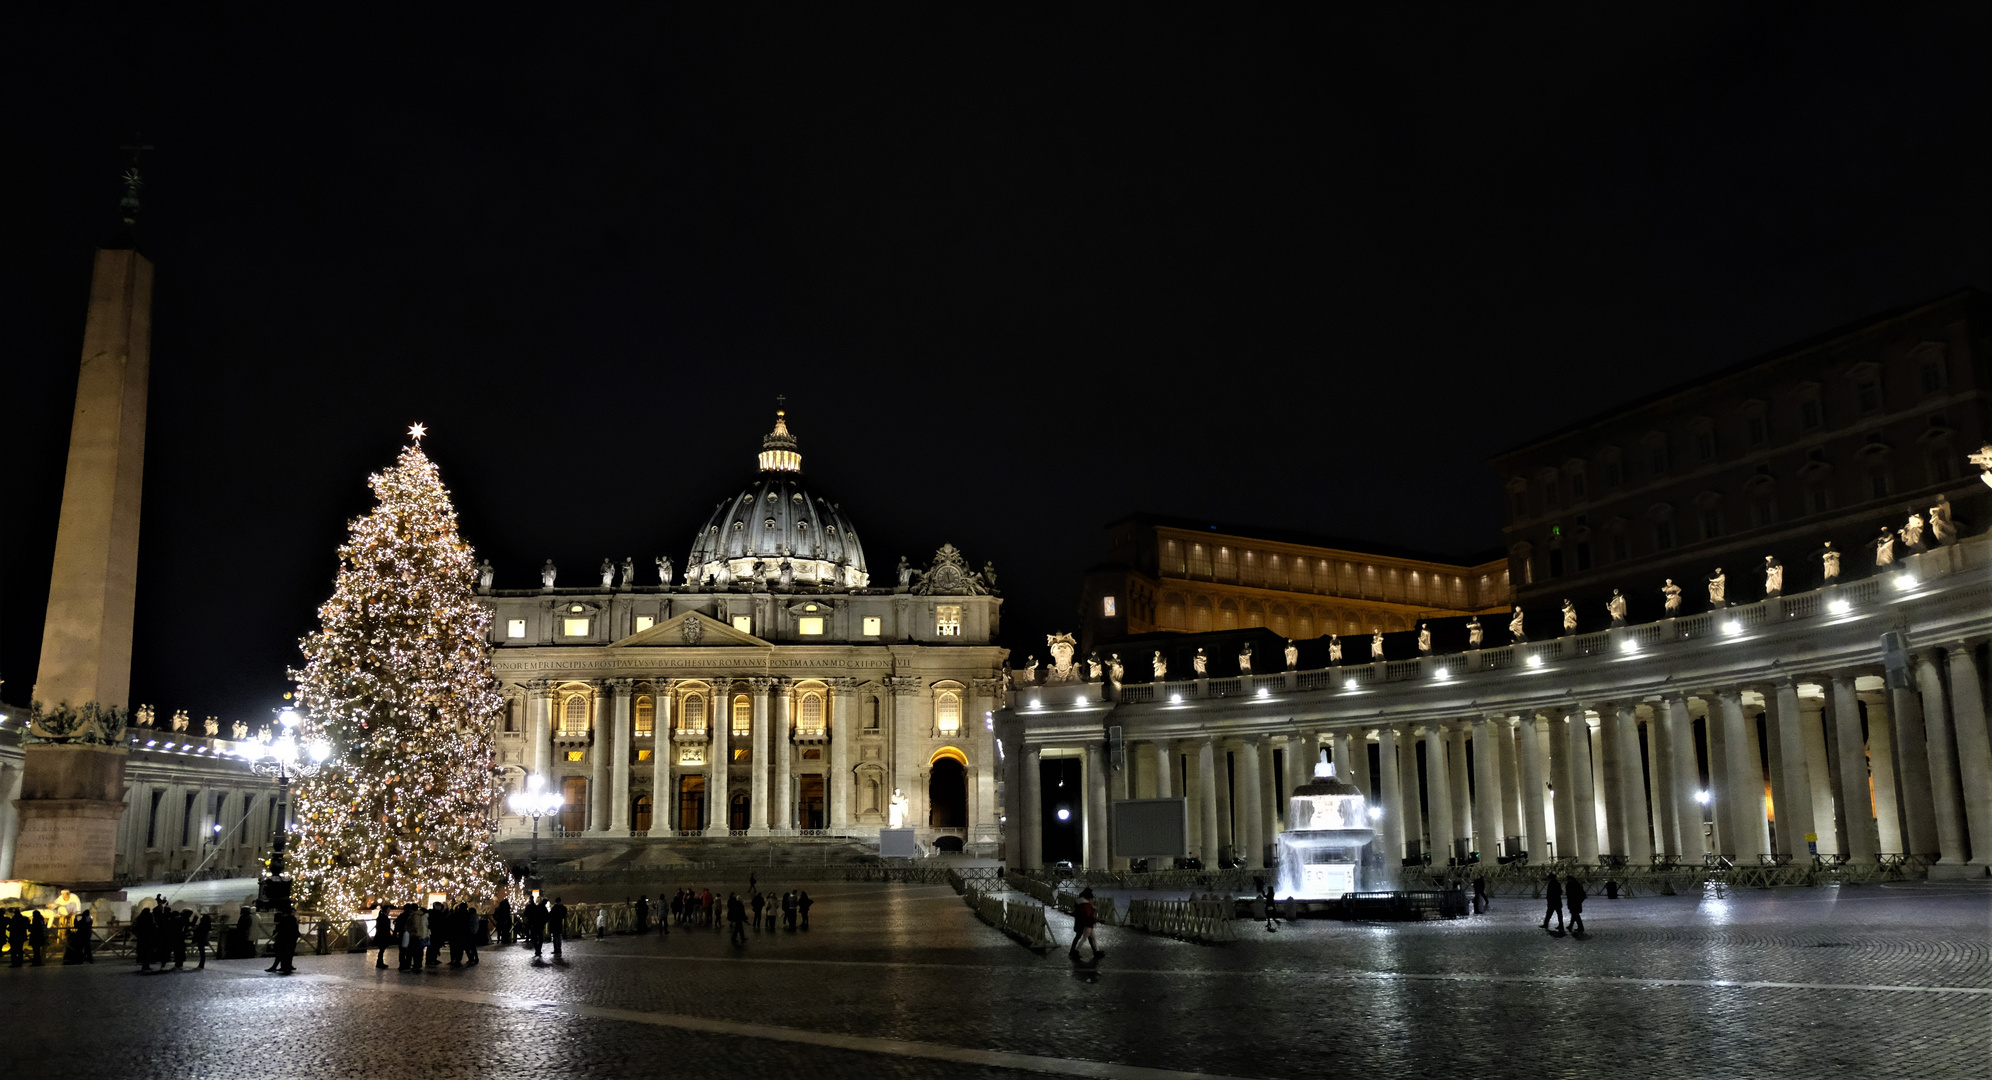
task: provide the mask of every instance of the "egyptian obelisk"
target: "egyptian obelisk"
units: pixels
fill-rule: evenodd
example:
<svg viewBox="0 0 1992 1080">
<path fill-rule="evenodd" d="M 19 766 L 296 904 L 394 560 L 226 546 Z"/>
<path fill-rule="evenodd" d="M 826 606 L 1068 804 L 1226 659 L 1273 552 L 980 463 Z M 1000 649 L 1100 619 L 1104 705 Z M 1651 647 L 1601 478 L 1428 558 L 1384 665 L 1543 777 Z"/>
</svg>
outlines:
<svg viewBox="0 0 1992 1080">
<path fill-rule="evenodd" d="M 124 718 L 129 692 L 148 380 L 152 265 L 136 248 L 137 176 L 136 163 L 125 175 L 124 229 L 95 259 L 38 676 L 33 693 L 35 705 L 18 807 L 20 827 L 13 876 L 84 890 L 111 889 L 116 832 L 124 807 Z"/>
</svg>

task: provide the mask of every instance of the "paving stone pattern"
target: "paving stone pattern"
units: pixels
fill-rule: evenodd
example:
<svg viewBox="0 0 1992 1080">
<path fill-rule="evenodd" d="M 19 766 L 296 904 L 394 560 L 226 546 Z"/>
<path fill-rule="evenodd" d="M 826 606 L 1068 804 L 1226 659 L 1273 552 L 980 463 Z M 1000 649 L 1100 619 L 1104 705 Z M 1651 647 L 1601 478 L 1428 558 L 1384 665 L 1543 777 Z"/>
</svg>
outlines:
<svg viewBox="0 0 1992 1080">
<path fill-rule="evenodd" d="M 1992 1048 L 1992 888 L 1910 884 L 1591 902 L 1584 938 L 1543 933 L 1534 902 L 1502 899 L 1489 915 L 1448 923 L 1371 925 L 1307 922 L 1270 933 L 1241 922 L 1239 943 L 1212 948 L 1102 927 L 1108 957 L 1096 966 L 1027 951 L 983 923 L 946 887 L 820 883 L 811 932 L 758 933 L 737 950 L 717 931 L 572 941 L 564 966 L 538 965 L 520 948 L 486 948 L 480 967 L 409 974 L 374 969 L 372 954 L 299 958 L 300 978 L 262 974 L 263 961 L 211 962 L 207 971 L 140 975 L 129 962 L 0 971 L 0 1075 L 159 1077 L 839 1076 L 998 1077 L 1043 1075 L 1033 1070 L 937 1059 L 919 1047 L 879 1042 L 858 1049 L 798 1043 L 795 1031 L 1040 1056 L 1069 1074 L 1137 1077 L 1143 1068 L 1248 1077 L 1469 1075 L 1480 1078 L 1621 1075 L 1716 1077 L 1985 1077 Z M 769 1026 L 749 1036 L 682 1029 L 701 1019 Z M 622 899 L 575 888 L 569 901 Z M 1054 932 L 1070 942 L 1069 920 L 1054 915 Z"/>
</svg>

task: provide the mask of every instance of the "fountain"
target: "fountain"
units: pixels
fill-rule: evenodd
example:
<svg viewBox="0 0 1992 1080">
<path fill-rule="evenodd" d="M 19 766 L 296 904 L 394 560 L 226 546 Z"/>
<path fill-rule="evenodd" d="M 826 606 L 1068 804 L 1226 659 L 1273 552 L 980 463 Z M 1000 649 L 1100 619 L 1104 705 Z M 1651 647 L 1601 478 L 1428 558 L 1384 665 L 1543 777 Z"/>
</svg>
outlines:
<svg viewBox="0 0 1992 1080">
<path fill-rule="evenodd" d="M 1364 858 L 1375 833 L 1365 797 L 1357 787 L 1336 777 L 1334 768 L 1324 759 L 1316 764 L 1312 781 L 1296 787 L 1290 800 L 1286 831 L 1278 835 L 1277 895 L 1298 900 L 1336 900 L 1346 893 L 1366 891 L 1376 887 Z"/>
</svg>

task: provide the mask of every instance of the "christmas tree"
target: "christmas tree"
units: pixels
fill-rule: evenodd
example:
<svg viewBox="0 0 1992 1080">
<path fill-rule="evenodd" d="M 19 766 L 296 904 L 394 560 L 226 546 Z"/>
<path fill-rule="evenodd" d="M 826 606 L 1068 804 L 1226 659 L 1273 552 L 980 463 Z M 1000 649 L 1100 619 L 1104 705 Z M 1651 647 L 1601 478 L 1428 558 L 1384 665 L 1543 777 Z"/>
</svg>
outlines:
<svg viewBox="0 0 1992 1080">
<path fill-rule="evenodd" d="M 378 506 L 351 523 L 332 596 L 319 610 L 321 630 L 301 642 L 307 665 L 294 675 L 306 709 L 304 737 L 328 740 L 333 756 L 319 773 L 298 783 L 295 801 L 299 834 L 293 864 L 303 905 L 327 912 L 354 912 L 383 900 L 399 904 L 435 891 L 475 902 L 490 895 L 503 874 L 492 845 L 488 812 L 494 792 L 492 719 L 503 705 L 489 664 L 489 611 L 475 601 L 473 550 L 459 538 L 454 508 L 434 463 L 420 450 L 421 426 L 392 468 L 369 478 Z"/>
</svg>

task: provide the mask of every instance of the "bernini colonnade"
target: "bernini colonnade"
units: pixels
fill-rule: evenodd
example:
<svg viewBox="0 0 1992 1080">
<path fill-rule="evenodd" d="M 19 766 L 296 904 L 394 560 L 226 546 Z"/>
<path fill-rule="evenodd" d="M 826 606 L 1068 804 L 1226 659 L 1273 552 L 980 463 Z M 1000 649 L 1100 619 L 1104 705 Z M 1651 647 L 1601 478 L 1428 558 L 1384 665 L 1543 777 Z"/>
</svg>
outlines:
<svg viewBox="0 0 1992 1080">
<path fill-rule="evenodd" d="M 1983 535 L 1906 558 L 1869 576 L 1825 588 L 1648 623 L 1450 654 L 1234 677 L 1119 684 L 1110 681 L 1020 686 L 998 722 L 1005 749 L 1009 851 L 1023 867 L 1043 862 L 1040 769 L 1048 756 L 1082 759 L 1084 864 L 1108 868 L 1107 804 L 1126 797 L 1188 797 L 1191 855 L 1210 867 L 1219 858 L 1270 864 L 1288 793 L 1323 753 L 1374 801 L 1382 862 L 1506 855 L 1535 863 L 1698 862 L 1713 854 L 1745 865 L 1818 855 L 1862 862 L 1898 855 L 1922 856 L 1934 876 L 1985 876 L 1992 863 L 1992 748 L 1986 718 L 1986 642 L 1992 638 L 1992 540 Z"/>
</svg>

